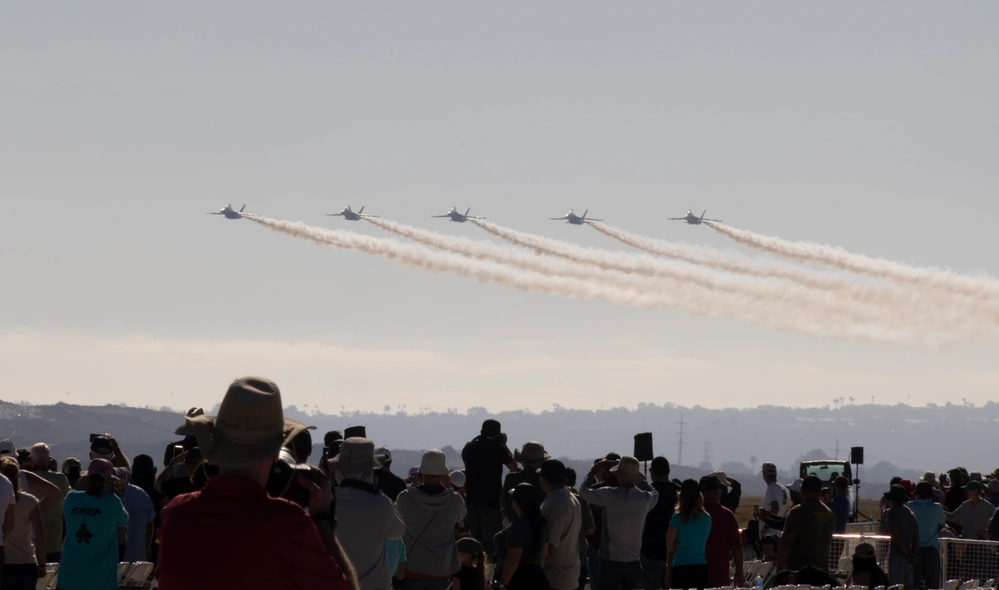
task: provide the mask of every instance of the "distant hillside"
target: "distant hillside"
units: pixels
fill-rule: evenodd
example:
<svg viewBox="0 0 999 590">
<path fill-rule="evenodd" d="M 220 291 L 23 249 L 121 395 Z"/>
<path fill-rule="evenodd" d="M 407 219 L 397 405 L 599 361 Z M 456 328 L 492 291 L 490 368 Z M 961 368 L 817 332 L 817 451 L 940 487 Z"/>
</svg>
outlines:
<svg viewBox="0 0 999 590">
<path fill-rule="evenodd" d="M 317 444 L 326 430 L 362 424 L 377 444 L 414 453 L 396 453 L 395 472 L 402 473 L 417 462 L 421 449 L 453 447 L 447 458 L 452 465 L 460 466 L 460 448 L 477 433 L 482 421 L 490 416 L 501 421 L 514 449 L 529 440 L 541 440 L 553 456 L 571 458 L 581 470 L 594 458 L 612 450 L 624 454 L 632 451 L 634 433 L 653 432 L 656 451 L 677 464 L 680 414 L 684 420 L 684 464 L 688 469 L 673 468 L 675 477 L 699 476 L 710 468 L 720 468 L 744 481 L 748 493 L 759 493 L 759 465 L 766 460 L 777 463 L 785 480 L 794 477 L 799 459 L 833 457 L 838 442 L 840 459 L 848 456 L 850 446 L 865 446 L 867 463 L 859 475 L 873 494 L 895 473 L 914 478 L 926 470 L 940 471 L 960 463 L 972 470 L 991 471 L 999 464 L 987 444 L 999 421 L 999 403 L 977 407 L 949 404 L 943 406 L 919 408 L 905 406 L 849 405 L 833 408 L 796 409 L 768 406 L 741 410 L 645 404 L 634 410 L 621 408 L 593 411 L 558 408 L 541 413 L 507 412 L 492 416 L 479 407 L 462 414 L 455 411 L 409 414 L 404 411 L 383 414 L 347 413 L 340 415 L 307 414 L 292 406 L 286 409 L 287 416 L 318 426 Z M 19 448 L 42 440 L 53 446 L 56 457 L 87 457 L 89 433 L 112 432 L 122 443 L 127 455 L 146 453 L 161 461 L 165 446 L 176 438 L 173 432 L 182 421 L 182 412 L 113 406 L 79 406 L 61 403 L 43 407 L 0 402 L 0 438 L 11 438 Z"/>
</svg>

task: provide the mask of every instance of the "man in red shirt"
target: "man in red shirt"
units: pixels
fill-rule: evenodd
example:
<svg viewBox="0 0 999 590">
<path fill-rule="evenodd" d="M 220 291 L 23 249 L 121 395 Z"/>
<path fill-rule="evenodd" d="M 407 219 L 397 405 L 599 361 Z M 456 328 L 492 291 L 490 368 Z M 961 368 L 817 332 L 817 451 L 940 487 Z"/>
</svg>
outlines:
<svg viewBox="0 0 999 590">
<path fill-rule="evenodd" d="M 309 516 L 302 508 L 288 500 L 270 497 L 264 488 L 282 445 L 306 428 L 302 424 L 284 419 L 280 394 L 276 384 L 266 379 L 250 377 L 233 381 L 216 416 L 206 416 L 201 410 L 192 410 L 177 434 L 195 434 L 205 459 L 221 467 L 220 473 L 210 478 L 201 491 L 176 497 L 162 512 L 159 538 L 161 543 L 156 574 L 161 590 L 239 588 L 357 590 L 356 576 L 335 539 L 329 513 L 333 495 L 328 481 L 321 487 L 298 475 L 298 483 L 310 491 Z"/>
<path fill-rule="evenodd" d="M 715 475 L 702 477 L 699 482 L 704 501 L 704 509 L 711 517 L 711 529 L 706 543 L 705 552 L 708 567 L 710 587 L 729 587 L 733 585 L 730 575 L 730 554 L 734 557 L 736 587 L 744 586 L 743 559 L 742 546 L 738 524 L 733 512 L 719 503 L 725 488 Z"/>
</svg>

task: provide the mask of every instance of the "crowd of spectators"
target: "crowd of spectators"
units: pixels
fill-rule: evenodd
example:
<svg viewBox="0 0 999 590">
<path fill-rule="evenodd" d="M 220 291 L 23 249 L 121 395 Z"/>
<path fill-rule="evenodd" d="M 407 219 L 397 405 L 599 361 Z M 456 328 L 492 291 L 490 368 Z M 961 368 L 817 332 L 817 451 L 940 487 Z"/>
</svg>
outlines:
<svg viewBox="0 0 999 590">
<path fill-rule="evenodd" d="M 760 586 L 745 576 L 746 561 L 773 562 L 774 583 L 842 584 L 832 577 L 846 548 L 840 534 L 855 515 L 846 478 L 823 482 L 812 476 L 781 484 L 774 463 L 763 463 L 760 474 L 767 491 L 752 520 L 741 529 L 736 517 L 743 485 L 720 471 L 684 481 L 670 478 L 670 461 L 656 456 L 645 473 L 636 458 L 610 453 L 595 460 L 577 486 L 577 472 L 549 454 L 543 443 L 531 440 L 511 452 L 499 421 L 487 420 L 461 451 L 463 469 L 453 470 L 443 451 L 429 448 L 404 478 L 392 472 L 392 451 L 375 445 L 360 426 L 326 433 L 318 467 L 309 466 L 313 428 L 284 418 L 278 385 L 261 377 L 234 380 L 214 417 L 192 408 L 164 453 L 162 471 L 148 454 L 130 460 L 112 434 L 92 434 L 87 462 L 68 457 L 59 465 L 44 442 L 19 450 L 8 440 L 0 441 L 0 590 L 31 589 L 46 572 L 46 564 L 59 563 L 59 589 L 117 589 L 119 562 L 152 561 L 159 588 L 333 588 L 339 590 L 615 590 Z M 999 540 L 999 472 L 987 476 L 957 468 L 940 477 L 928 472 L 916 483 L 896 477 L 881 503 L 880 532 L 890 539 L 883 556 L 867 542 L 853 548 L 849 584 L 861 586 L 898 585 L 905 589 L 941 587 L 940 537 Z M 968 546 L 957 561 L 986 565 L 996 561 L 992 548 Z M 968 576 L 999 576 L 994 570 L 968 571 Z"/>
</svg>

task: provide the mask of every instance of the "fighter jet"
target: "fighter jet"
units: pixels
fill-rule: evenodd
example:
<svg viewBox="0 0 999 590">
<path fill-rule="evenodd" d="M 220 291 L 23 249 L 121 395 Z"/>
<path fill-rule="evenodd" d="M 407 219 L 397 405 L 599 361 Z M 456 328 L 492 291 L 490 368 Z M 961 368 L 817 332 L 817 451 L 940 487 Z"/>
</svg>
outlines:
<svg viewBox="0 0 999 590">
<path fill-rule="evenodd" d="M 588 210 L 586 210 L 582 216 L 575 215 L 572 209 L 570 209 L 566 216 L 557 218 L 549 218 L 549 220 L 556 220 L 565 221 L 570 224 L 577 225 L 583 225 L 590 222 L 597 222 L 604 221 L 601 219 L 592 219 L 594 218 L 587 219 Z"/>
<path fill-rule="evenodd" d="M 699 218 L 689 209 L 687 213 L 684 217 L 678 218 L 668 218 L 668 220 L 673 220 L 684 221 L 689 224 L 694 225 L 698 225 L 705 221 L 716 222 L 721 223 L 721 220 L 717 219 L 709 219 L 704 217 L 706 209 Z"/>
<path fill-rule="evenodd" d="M 470 206 L 464 215 L 457 211 L 456 207 L 452 207 L 448 213 L 444 215 L 434 215 L 433 218 L 450 218 L 450 221 L 455 222 L 463 223 L 471 219 L 475 219 L 484 220 L 484 217 L 469 216 Z"/>
<path fill-rule="evenodd" d="M 245 204 L 238 212 L 234 210 L 230 204 L 217 212 L 211 212 L 207 214 L 222 215 L 231 220 L 241 219 L 243 216 L 243 212 L 245 209 Z"/>
<path fill-rule="evenodd" d="M 377 215 L 363 214 L 365 208 L 363 205 L 358 212 L 353 212 L 350 206 L 348 206 L 336 214 L 329 214 L 326 216 L 341 216 L 350 221 L 358 221 L 364 218 L 377 218 Z"/>
</svg>

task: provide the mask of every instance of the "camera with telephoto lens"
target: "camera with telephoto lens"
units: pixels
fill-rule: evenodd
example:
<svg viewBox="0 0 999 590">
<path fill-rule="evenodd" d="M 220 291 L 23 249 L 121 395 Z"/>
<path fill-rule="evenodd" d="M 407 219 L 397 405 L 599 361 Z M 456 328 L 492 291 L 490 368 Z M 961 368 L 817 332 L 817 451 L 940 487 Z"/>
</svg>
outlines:
<svg viewBox="0 0 999 590">
<path fill-rule="evenodd" d="M 295 454 L 289 449 L 282 447 L 278 459 L 271 468 L 266 487 L 268 494 L 273 497 L 283 497 L 305 508 L 309 506 L 310 493 L 297 482 L 297 475 L 303 475 L 321 487 L 326 477 L 321 471 L 307 464 L 299 464 L 296 459 Z"/>
</svg>

